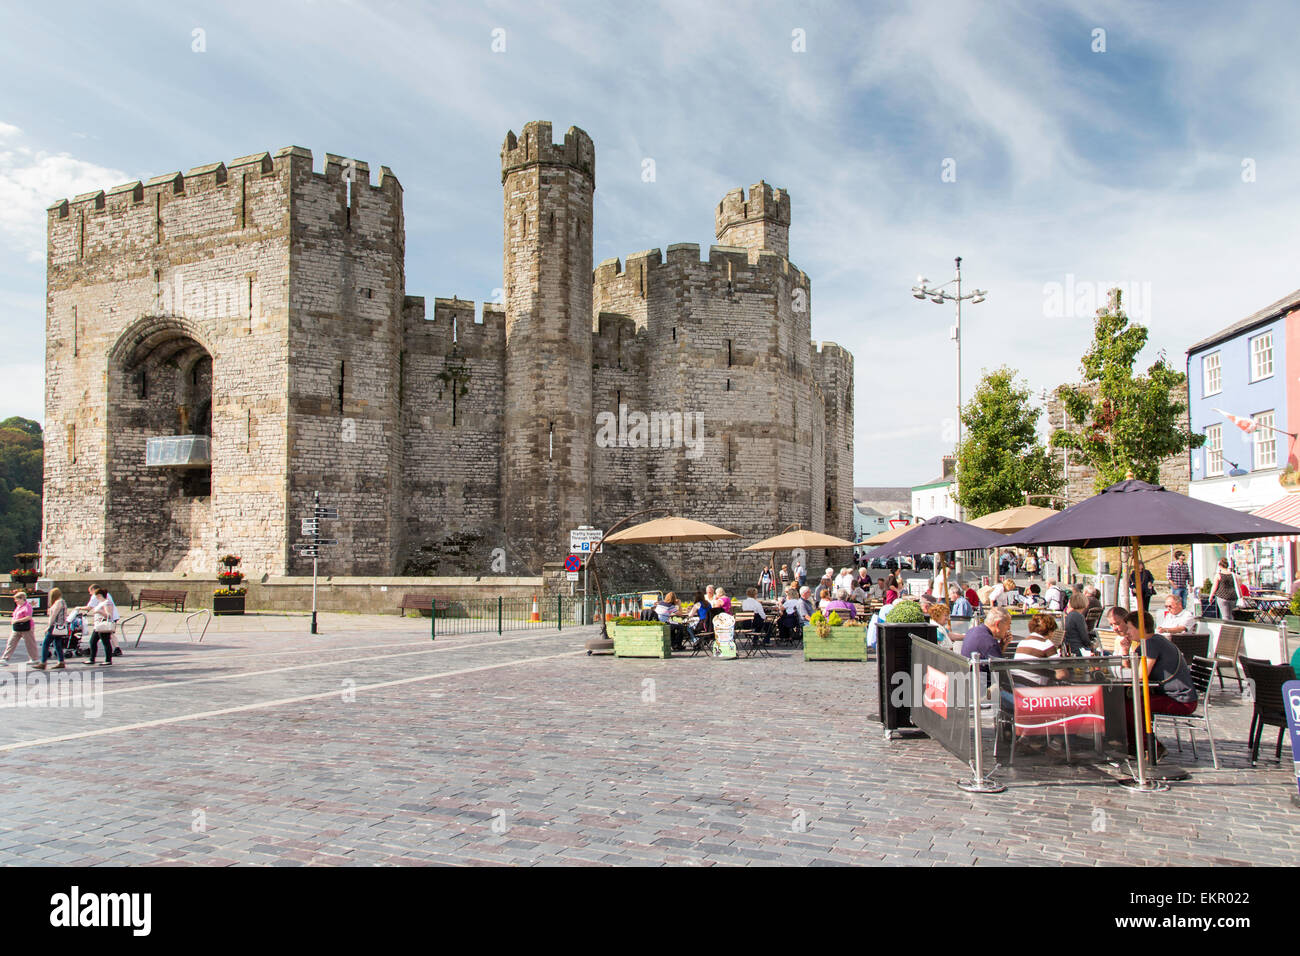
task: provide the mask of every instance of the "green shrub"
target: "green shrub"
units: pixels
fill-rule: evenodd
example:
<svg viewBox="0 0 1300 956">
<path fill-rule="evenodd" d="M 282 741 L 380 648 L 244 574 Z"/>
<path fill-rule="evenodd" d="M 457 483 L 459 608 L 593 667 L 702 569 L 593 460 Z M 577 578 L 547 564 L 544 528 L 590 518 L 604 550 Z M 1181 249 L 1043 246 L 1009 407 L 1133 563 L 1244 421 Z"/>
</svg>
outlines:
<svg viewBox="0 0 1300 956">
<path fill-rule="evenodd" d="M 1300 615 L 1300 590 L 1297 590 L 1291 597 L 1289 609 L 1291 615 Z"/>
<path fill-rule="evenodd" d="M 922 611 L 919 602 L 912 600 L 904 600 L 894 604 L 886 618 L 886 623 L 901 623 L 905 624 L 920 623 L 925 622 L 925 616 Z"/>
<path fill-rule="evenodd" d="M 626 617 L 622 617 L 610 622 L 620 627 L 629 626 L 638 626 L 663 627 L 663 622 L 657 620 L 653 621 L 643 621 L 638 618 Z"/>
</svg>

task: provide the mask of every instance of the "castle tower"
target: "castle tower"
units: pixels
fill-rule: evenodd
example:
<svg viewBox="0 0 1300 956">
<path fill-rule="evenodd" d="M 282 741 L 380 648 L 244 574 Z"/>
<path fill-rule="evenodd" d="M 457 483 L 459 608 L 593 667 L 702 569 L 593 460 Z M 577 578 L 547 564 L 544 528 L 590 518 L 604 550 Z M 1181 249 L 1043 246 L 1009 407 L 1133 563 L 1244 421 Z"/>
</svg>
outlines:
<svg viewBox="0 0 1300 956">
<path fill-rule="evenodd" d="M 504 199 L 505 361 L 505 403 L 503 444 L 502 521 L 512 551 L 537 571 L 543 559 L 557 559 L 565 545 L 565 533 L 590 519 L 590 475 L 593 434 L 592 401 L 592 292 L 594 145 L 586 132 L 570 126 L 561 145 L 553 143 L 550 122 L 530 122 L 519 137 L 509 131 L 501 152 Z"/>
<path fill-rule="evenodd" d="M 789 257 L 789 229 L 791 218 L 789 194 L 781 189 L 775 189 L 761 181 L 751 187 L 747 198 L 743 189 L 738 188 L 730 191 L 717 206 L 715 217 L 715 236 L 721 244 L 745 248 L 753 253 L 762 250 L 774 252 L 785 258 Z"/>
</svg>

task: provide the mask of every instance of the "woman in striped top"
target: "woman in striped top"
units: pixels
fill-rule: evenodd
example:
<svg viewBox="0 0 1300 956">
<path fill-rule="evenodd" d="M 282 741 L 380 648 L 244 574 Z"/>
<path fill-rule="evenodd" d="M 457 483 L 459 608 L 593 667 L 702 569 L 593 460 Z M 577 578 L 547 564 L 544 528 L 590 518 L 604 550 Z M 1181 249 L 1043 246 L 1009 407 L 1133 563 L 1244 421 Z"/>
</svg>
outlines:
<svg viewBox="0 0 1300 956">
<path fill-rule="evenodd" d="M 1058 631 L 1055 619 L 1051 614 L 1037 614 L 1029 622 L 1029 636 L 1018 643 L 1014 657 L 1019 660 L 1042 660 L 1060 657 L 1059 642 L 1062 636 Z M 1053 675 L 1043 670 L 1013 670 L 1013 675 L 1021 681 L 1038 685 L 1048 684 Z M 1066 671 L 1062 669 L 1054 672 L 1056 680 L 1063 680 L 1066 676 Z"/>
</svg>

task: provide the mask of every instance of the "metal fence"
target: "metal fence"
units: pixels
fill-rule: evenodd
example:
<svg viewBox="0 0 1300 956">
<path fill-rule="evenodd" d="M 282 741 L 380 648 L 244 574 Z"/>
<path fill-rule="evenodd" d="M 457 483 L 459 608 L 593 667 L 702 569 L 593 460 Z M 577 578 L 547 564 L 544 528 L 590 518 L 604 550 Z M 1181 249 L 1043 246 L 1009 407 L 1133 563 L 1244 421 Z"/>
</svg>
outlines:
<svg viewBox="0 0 1300 956">
<path fill-rule="evenodd" d="M 431 638 L 478 633 L 497 633 L 533 629 L 562 629 L 565 624 L 573 625 L 573 599 L 566 600 L 562 595 L 551 598 L 510 598 L 499 596 L 495 598 L 452 599 L 435 601 L 431 619 Z"/>
</svg>

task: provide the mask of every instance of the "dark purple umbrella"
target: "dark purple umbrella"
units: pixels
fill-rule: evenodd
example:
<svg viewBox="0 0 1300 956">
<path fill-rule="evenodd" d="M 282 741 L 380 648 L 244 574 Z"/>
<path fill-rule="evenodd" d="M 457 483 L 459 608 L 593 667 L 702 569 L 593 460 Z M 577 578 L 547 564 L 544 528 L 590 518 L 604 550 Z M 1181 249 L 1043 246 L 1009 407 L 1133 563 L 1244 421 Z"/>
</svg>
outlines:
<svg viewBox="0 0 1300 956">
<path fill-rule="evenodd" d="M 1128 479 L 1110 486 L 1100 493 L 1003 539 L 1004 543 L 1020 546 L 1063 545 L 1084 548 L 1128 546 L 1135 538 L 1144 544 L 1219 543 L 1261 537 L 1300 535 L 1300 529 L 1229 508 L 1196 499 L 1136 479 Z"/>
<path fill-rule="evenodd" d="M 892 540 L 868 553 L 867 560 L 955 551 L 982 550 L 1007 544 L 1007 536 L 944 516 L 937 516 L 919 524 Z"/>
<path fill-rule="evenodd" d="M 1260 537 L 1300 535 L 1299 528 L 1264 519 L 1247 513 L 1188 497 L 1159 486 L 1128 478 L 1085 500 L 1008 537 L 1013 545 L 1064 545 L 1076 547 L 1131 547 L 1136 564 L 1139 544 L 1220 543 Z M 1146 730 L 1151 759 L 1155 762 L 1155 739 L 1151 732 L 1150 694 L 1147 667 L 1145 615 L 1138 616 L 1142 658 L 1141 671 Z M 1140 778 L 1145 772 L 1139 761 Z M 1146 787 L 1144 776 L 1139 785 Z"/>
</svg>

